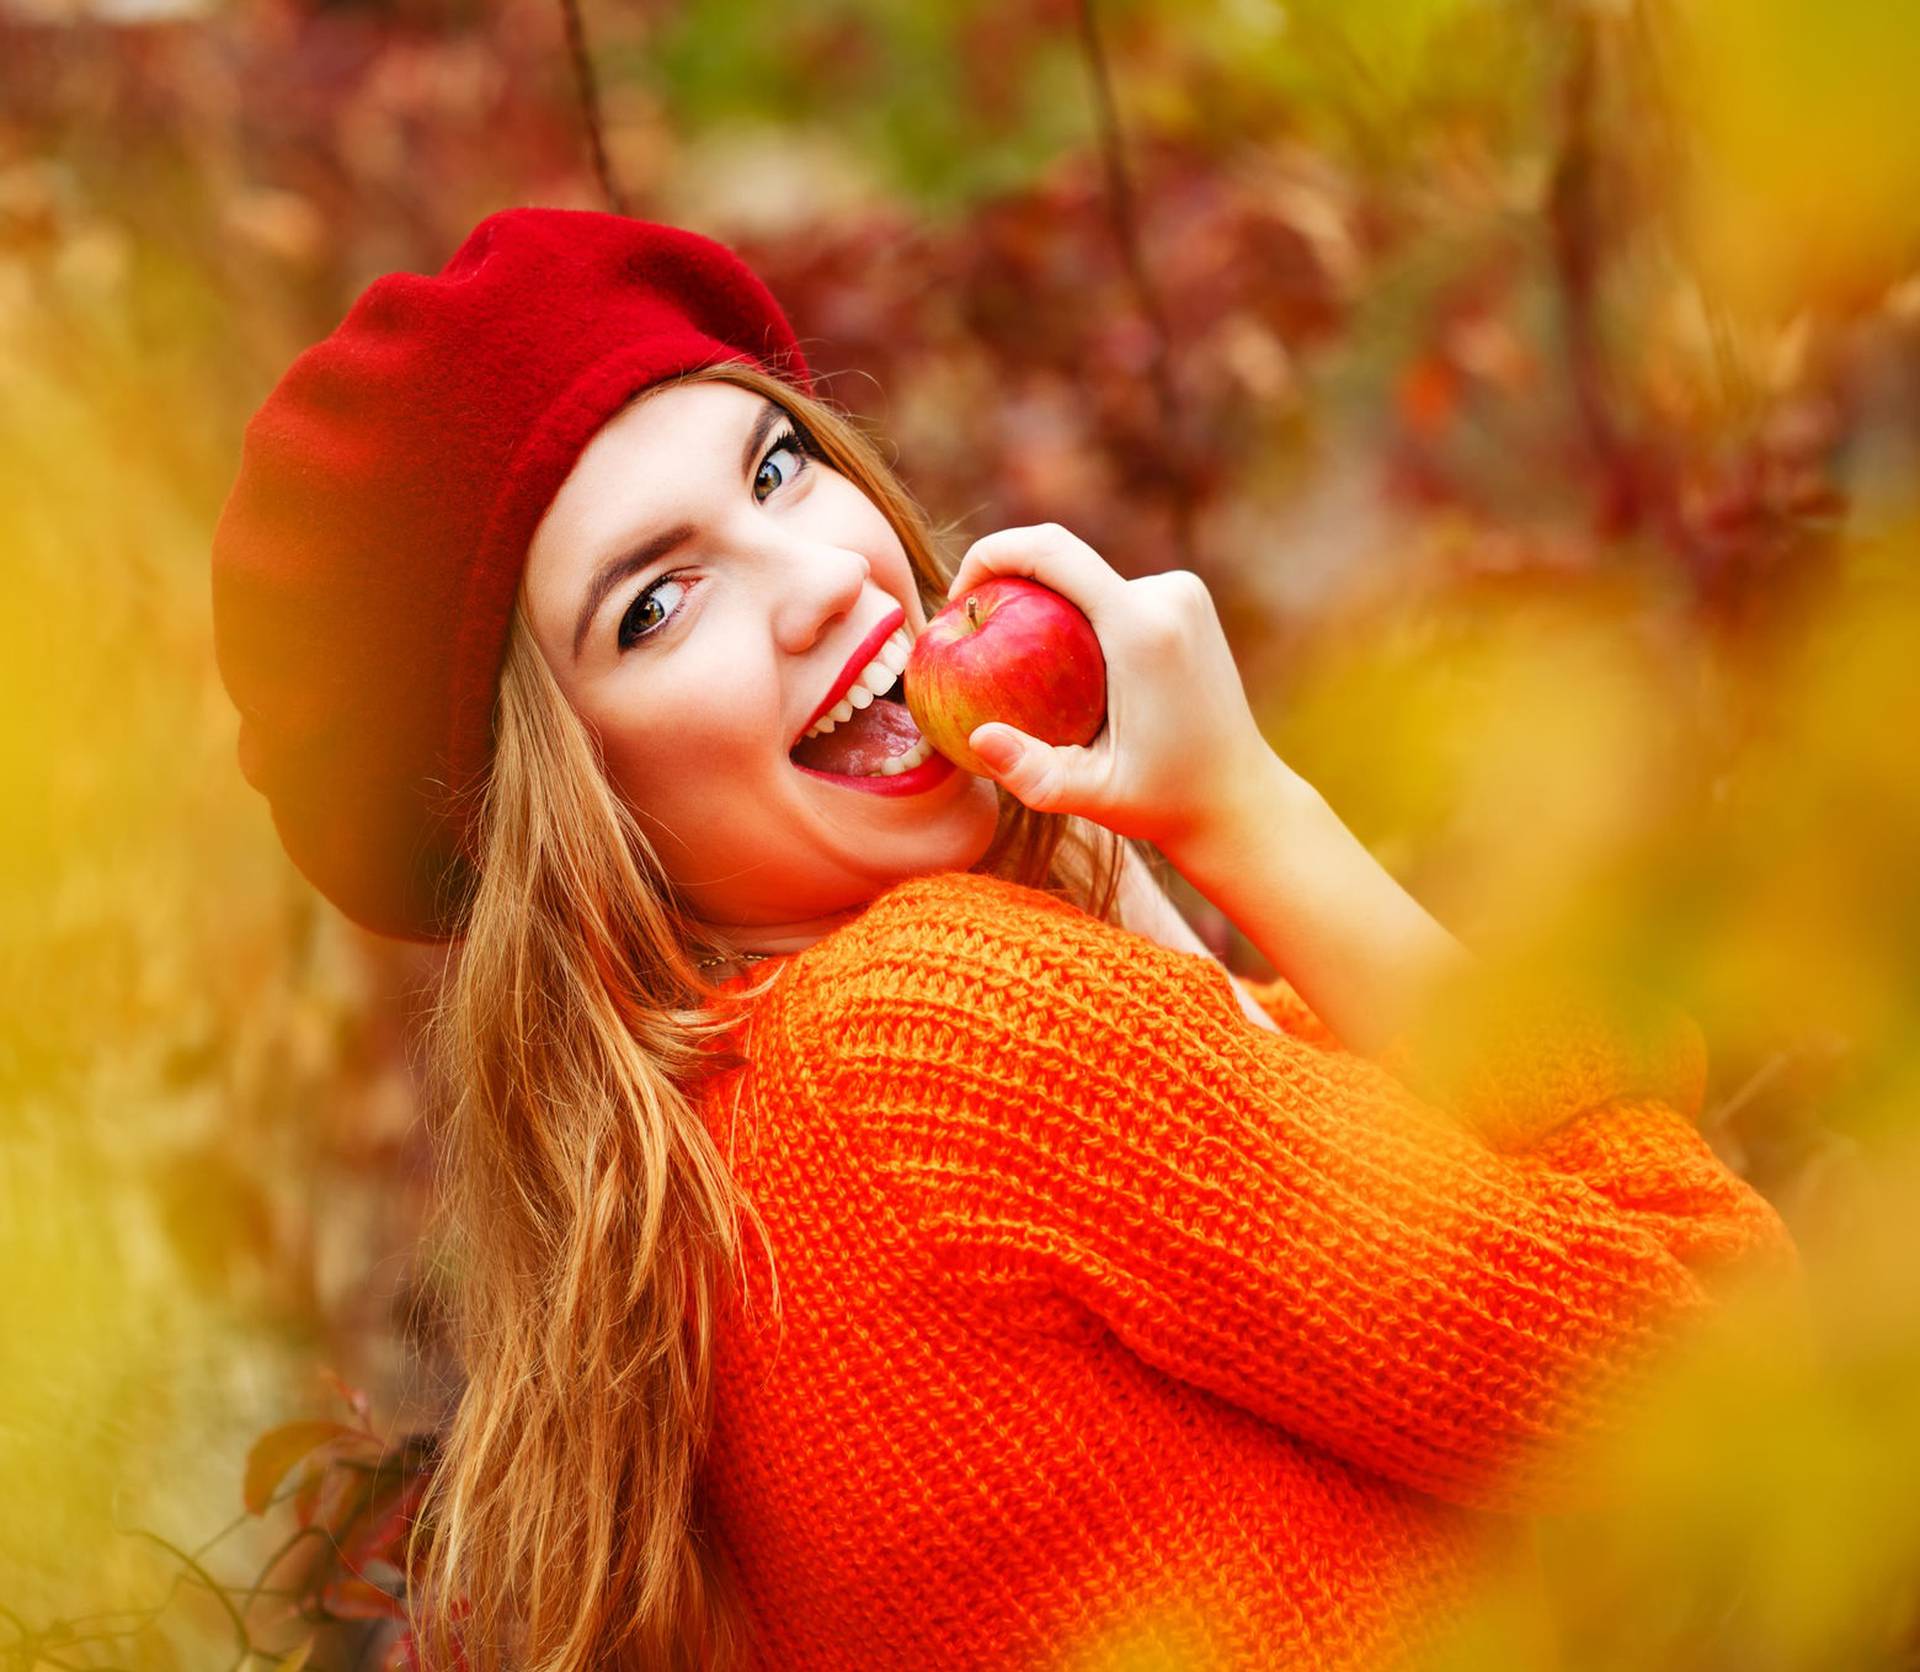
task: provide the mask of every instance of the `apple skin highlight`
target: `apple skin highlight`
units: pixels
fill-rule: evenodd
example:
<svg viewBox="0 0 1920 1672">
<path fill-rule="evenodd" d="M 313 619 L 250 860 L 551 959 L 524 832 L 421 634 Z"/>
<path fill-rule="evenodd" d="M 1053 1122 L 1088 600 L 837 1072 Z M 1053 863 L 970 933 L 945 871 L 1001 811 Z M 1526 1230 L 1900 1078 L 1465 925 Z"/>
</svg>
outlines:
<svg viewBox="0 0 1920 1672">
<path fill-rule="evenodd" d="M 994 776 L 968 743 L 973 731 L 982 724 L 999 721 L 1053 745 L 1089 744 L 1104 724 L 1106 708 L 1105 661 L 1096 633 L 1084 613 L 1059 593 L 1027 578 L 995 575 L 940 610 L 915 641 L 903 675 L 905 703 L 917 727 L 939 753 L 973 775 Z"/>
</svg>

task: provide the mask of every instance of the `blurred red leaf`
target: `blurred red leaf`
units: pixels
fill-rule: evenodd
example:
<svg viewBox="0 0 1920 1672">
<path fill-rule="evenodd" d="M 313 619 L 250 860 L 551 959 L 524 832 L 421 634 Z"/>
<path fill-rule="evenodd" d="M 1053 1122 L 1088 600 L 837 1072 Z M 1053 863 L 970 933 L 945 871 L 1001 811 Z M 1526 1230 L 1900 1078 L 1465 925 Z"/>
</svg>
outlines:
<svg viewBox="0 0 1920 1672">
<path fill-rule="evenodd" d="M 357 1572 L 375 1559 L 391 1561 L 395 1567 L 404 1569 L 405 1542 L 430 1478 L 423 1472 L 402 1479 L 397 1489 L 383 1499 L 373 1499 L 367 1507 L 365 1521 L 351 1537 L 343 1541 L 341 1555 L 346 1565 Z"/>
<path fill-rule="evenodd" d="M 371 1405 L 369 1395 L 363 1390 L 348 1383 L 336 1371 L 326 1366 L 320 1373 L 351 1411 L 363 1427 L 368 1422 Z"/>
<path fill-rule="evenodd" d="M 320 1478 L 318 1490 L 311 1504 L 311 1520 L 307 1523 L 325 1531 L 336 1544 L 345 1539 L 375 1489 L 376 1483 L 372 1472 L 364 1468 L 342 1465 L 336 1462 L 324 1469 Z"/>
<path fill-rule="evenodd" d="M 347 1620 L 378 1620 L 403 1618 L 404 1606 L 400 1600 L 365 1579 L 346 1575 L 322 1587 L 318 1600 L 322 1609 L 335 1618 Z"/>
<path fill-rule="evenodd" d="M 291 1500 L 297 1524 L 304 1529 L 312 1525 L 326 1476 L 325 1470 L 310 1468 L 302 1477 Z"/>
<path fill-rule="evenodd" d="M 1397 409 L 1408 428 L 1418 435 L 1430 438 L 1445 428 L 1457 409 L 1459 396 L 1459 378 L 1452 366 L 1439 356 L 1423 355 L 1407 367 L 1401 376 L 1396 395 Z"/>
<path fill-rule="evenodd" d="M 354 1432 L 334 1421 L 306 1420 L 282 1425 L 260 1436 L 249 1450 L 245 1470 L 243 1496 L 248 1512 L 257 1516 L 264 1513 L 287 1474 L 325 1444 Z"/>
</svg>

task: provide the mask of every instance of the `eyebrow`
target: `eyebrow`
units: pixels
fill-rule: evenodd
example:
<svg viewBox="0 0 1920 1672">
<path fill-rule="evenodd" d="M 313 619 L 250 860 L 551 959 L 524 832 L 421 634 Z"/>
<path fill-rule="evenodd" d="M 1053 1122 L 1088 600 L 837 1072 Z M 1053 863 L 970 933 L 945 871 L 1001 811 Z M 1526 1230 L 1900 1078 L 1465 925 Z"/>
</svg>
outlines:
<svg viewBox="0 0 1920 1672">
<path fill-rule="evenodd" d="M 662 531 L 638 546 L 612 556 L 596 570 L 589 583 L 577 617 L 572 649 L 573 659 L 577 661 L 587 632 L 609 594 L 625 579 L 683 546 L 698 532 L 693 524 L 682 522 Z M 774 425 L 787 416 L 783 407 L 768 397 L 752 424 L 743 448 L 739 470 L 742 477 L 757 460 L 761 446 Z"/>
</svg>

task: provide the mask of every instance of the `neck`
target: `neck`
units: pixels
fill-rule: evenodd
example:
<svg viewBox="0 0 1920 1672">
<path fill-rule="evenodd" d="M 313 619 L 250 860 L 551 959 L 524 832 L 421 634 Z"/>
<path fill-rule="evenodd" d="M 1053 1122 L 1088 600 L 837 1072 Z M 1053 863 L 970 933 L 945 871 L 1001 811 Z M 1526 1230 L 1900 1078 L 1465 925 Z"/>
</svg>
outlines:
<svg viewBox="0 0 1920 1672">
<path fill-rule="evenodd" d="M 800 951 L 855 917 L 864 906 L 855 906 L 817 918 L 787 923 L 738 925 L 703 923 L 702 927 L 719 953 L 739 953 L 782 954 Z"/>
</svg>

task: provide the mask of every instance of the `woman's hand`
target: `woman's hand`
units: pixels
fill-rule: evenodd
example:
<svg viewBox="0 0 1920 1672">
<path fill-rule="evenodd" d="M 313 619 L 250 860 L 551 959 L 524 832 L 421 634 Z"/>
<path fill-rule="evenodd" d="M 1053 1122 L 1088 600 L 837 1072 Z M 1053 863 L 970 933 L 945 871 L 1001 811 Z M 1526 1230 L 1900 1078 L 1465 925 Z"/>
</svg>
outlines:
<svg viewBox="0 0 1920 1672">
<path fill-rule="evenodd" d="M 995 531 L 970 545 L 948 592 L 950 602 L 994 575 L 1027 576 L 1065 596 L 1088 617 L 1107 663 L 1107 716 L 1102 730 L 1089 745 L 1051 746 L 1001 722 L 984 724 L 971 734 L 970 744 L 994 770 L 996 781 L 1037 811 L 1082 815 L 1126 836 L 1173 846 L 1228 821 L 1254 781 L 1270 777 L 1280 763 L 1259 731 L 1208 590 L 1196 574 L 1182 569 L 1126 581 L 1090 546 L 1056 523 Z"/>
</svg>

